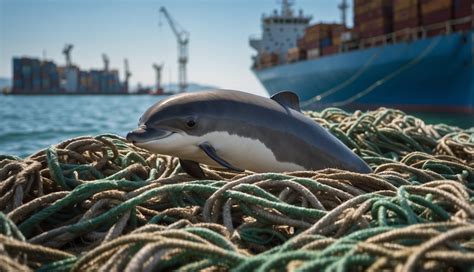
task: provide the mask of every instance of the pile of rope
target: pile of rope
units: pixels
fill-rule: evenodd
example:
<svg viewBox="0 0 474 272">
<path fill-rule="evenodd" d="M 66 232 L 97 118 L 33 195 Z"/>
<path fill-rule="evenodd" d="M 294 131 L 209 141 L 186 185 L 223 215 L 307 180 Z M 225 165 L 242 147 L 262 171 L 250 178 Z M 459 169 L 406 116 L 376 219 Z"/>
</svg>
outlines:
<svg viewBox="0 0 474 272">
<path fill-rule="evenodd" d="M 348 113 L 332 107 L 321 112 L 305 113 L 326 128 L 363 158 L 375 172 L 371 174 L 360 174 L 334 169 L 285 173 L 239 173 L 205 167 L 206 180 L 195 180 L 182 170 L 176 158 L 153 154 L 127 143 L 123 138 L 113 135 L 104 135 L 71 139 L 22 159 L 12 156 L 0 156 L 0 271 L 109 271 L 214 270 L 257 271 L 382 270 L 432 271 L 474 269 L 474 129 L 465 130 L 440 124 L 428 125 L 421 120 L 396 110 L 382 108 L 375 111 Z"/>
</svg>

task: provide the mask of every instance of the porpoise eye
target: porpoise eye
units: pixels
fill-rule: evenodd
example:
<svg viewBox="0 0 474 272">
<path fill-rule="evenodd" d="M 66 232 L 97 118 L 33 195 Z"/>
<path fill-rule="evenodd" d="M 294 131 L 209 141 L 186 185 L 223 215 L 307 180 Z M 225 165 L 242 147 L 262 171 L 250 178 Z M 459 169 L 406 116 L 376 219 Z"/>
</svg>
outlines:
<svg viewBox="0 0 474 272">
<path fill-rule="evenodd" d="M 195 120 L 191 119 L 189 119 L 188 121 L 187 119 L 186 125 L 191 128 L 192 126 L 193 128 L 196 124 Z"/>
</svg>

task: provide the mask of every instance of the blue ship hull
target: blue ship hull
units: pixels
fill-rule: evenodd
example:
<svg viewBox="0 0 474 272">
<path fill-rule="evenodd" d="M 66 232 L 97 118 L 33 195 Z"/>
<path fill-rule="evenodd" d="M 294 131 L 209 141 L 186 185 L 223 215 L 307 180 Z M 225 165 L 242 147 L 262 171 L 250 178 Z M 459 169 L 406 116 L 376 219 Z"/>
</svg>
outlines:
<svg viewBox="0 0 474 272">
<path fill-rule="evenodd" d="M 368 109 L 382 106 L 398 108 L 413 111 L 474 112 L 474 31 L 448 34 L 409 42 L 403 42 L 354 51 L 345 52 L 304 61 L 276 66 L 260 70 L 254 70 L 255 74 L 271 95 L 283 90 L 292 90 L 298 94 L 304 108 L 311 109 L 333 106 L 348 108 Z"/>
</svg>

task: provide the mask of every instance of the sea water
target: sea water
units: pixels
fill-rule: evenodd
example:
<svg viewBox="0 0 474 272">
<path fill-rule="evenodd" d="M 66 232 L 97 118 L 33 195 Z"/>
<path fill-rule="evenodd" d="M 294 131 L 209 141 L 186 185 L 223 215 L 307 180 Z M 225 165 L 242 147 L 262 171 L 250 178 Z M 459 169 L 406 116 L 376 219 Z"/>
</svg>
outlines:
<svg viewBox="0 0 474 272">
<path fill-rule="evenodd" d="M 0 96 L 0 154 L 16 155 L 21 157 L 25 157 L 39 150 L 73 137 L 88 135 L 97 135 L 107 133 L 113 133 L 124 137 L 128 131 L 136 128 L 139 119 L 145 110 L 164 97 L 144 95 L 131 95 L 129 96 Z M 474 126 L 474 116 L 464 115 L 451 115 L 429 114 L 424 113 L 419 115 L 428 123 L 445 123 L 465 128 Z"/>
<path fill-rule="evenodd" d="M 162 98 L 158 96 L 140 95 L 131 95 L 127 96 L 0 96 L 0 154 L 16 155 L 22 157 L 29 155 L 34 152 L 69 138 L 86 135 L 95 135 L 107 133 L 112 133 L 125 137 L 127 132 L 137 127 L 138 121 L 146 109 Z"/>
</svg>

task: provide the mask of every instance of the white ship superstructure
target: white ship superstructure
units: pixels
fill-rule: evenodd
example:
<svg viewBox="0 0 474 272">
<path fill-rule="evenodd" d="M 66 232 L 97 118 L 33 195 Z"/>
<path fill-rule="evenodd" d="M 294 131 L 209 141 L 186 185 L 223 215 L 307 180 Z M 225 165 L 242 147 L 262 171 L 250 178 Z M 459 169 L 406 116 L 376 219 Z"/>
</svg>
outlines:
<svg viewBox="0 0 474 272">
<path fill-rule="evenodd" d="M 282 0 L 282 5 L 280 13 L 275 9 L 273 15 L 262 15 L 262 34 L 261 38 L 250 38 L 250 45 L 258 52 L 258 56 L 268 53 L 276 53 L 280 59 L 285 59 L 285 56 L 289 49 L 297 46 L 296 41 L 304 35 L 305 30 L 308 26 L 312 16 L 305 16 L 301 9 L 296 16 L 292 7 L 294 2 L 289 0 Z"/>
</svg>

